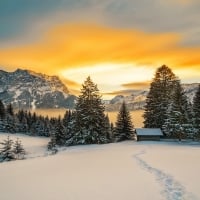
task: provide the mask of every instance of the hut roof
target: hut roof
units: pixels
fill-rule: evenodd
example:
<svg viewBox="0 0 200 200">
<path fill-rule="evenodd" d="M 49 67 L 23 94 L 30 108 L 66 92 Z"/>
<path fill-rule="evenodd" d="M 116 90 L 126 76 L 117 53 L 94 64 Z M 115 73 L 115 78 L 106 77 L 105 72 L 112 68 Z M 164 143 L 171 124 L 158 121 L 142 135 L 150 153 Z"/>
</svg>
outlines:
<svg viewBox="0 0 200 200">
<path fill-rule="evenodd" d="M 156 128 L 136 128 L 136 132 L 137 136 L 163 136 L 163 134 L 161 130 L 162 129 Z"/>
</svg>

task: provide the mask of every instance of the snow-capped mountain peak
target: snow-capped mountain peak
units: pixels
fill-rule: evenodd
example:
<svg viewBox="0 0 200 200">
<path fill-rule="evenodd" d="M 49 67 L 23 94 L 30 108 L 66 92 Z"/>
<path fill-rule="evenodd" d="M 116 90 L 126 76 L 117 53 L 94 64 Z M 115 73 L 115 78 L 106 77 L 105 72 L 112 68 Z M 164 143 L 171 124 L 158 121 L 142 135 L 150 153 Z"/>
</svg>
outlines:
<svg viewBox="0 0 200 200">
<path fill-rule="evenodd" d="M 130 111 L 131 110 L 144 109 L 145 104 L 147 95 L 148 95 L 148 90 L 130 90 L 130 94 L 126 96 L 120 95 L 115 96 L 115 97 L 108 102 L 107 101 L 106 108 L 109 111 L 114 111 L 119 110 L 120 107 L 122 102 L 125 101 Z M 199 83 L 192 83 L 190 84 L 182 84 L 183 90 L 184 88 L 185 93 L 188 98 L 188 101 L 192 103 L 193 99 L 198 88 Z"/>
<path fill-rule="evenodd" d="M 29 70 L 18 69 L 13 72 L 8 72 L 1 70 L 0 73 L 0 98 L 7 104 L 12 103 L 15 108 L 47 108 L 72 107 L 74 103 L 75 96 L 71 95 L 67 87 L 61 81 L 58 76 L 50 76 L 43 74 L 34 72 Z"/>
</svg>

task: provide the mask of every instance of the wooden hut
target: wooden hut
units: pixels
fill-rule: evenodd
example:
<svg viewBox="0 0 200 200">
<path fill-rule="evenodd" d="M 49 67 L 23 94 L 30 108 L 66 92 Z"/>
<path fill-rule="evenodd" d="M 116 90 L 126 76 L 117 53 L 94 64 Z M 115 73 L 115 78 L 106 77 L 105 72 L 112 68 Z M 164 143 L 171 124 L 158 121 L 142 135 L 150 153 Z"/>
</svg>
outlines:
<svg viewBox="0 0 200 200">
<path fill-rule="evenodd" d="M 163 134 L 161 130 L 162 129 L 156 128 L 136 128 L 136 133 L 137 141 L 159 141 L 161 136 L 163 136 Z"/>
</svg>

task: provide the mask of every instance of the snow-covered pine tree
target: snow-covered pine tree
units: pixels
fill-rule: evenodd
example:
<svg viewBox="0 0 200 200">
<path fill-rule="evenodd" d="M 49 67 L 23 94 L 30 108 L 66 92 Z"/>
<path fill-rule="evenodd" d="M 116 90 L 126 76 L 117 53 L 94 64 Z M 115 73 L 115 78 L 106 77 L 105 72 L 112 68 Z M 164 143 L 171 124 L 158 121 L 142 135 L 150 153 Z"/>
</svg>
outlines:
<svg viewBox="0 0 200 200">
<path fill-rule="evenodd" d="M 15 159 L 19 160 L 20 159 L 24 159 L 24 157 L 26 153 L 25 152 L 25 148 L 24 150 L 22 143 L 21 145 L 21 141 L 17 138 L 17 139 L 14 144 L 13 148 L 13 152 L 15 157 Z"/>
<path fill-rule="evenodd" d="M 3 120 L 5 118 L 6 114 L 5 107 L 2 101 L 0 99 L 0 120 Z"/>
<path fill-rule="evenodd" d="M 6 113 L 4 105 L 2 101 L 0 99 L 0 131 L 3 132 L 5 131 L 5 121 Z"/>
<path fill-rule="evenodd" d="M 15 115 L 13 109 L 12 104 L 10 104 L 6 107 L 6 111 L 5 124 L 5 131 L 11 133 L 16 133 L 17 131 L 17 125 L 18 125 L 16 116 Z"/>
<path fill-rule="evenodd" d="M 12 116 L 9 114 L 7 114 L 4 122 L 5 124 L 4 123 L 5 129 L 5 131 L 9 133 L 16 133 L 18 129 L 17 125 L 18 126 L 17 120 L 15 116 L 16 115 Z"/>
<path fill-rule="evenodd" d="M 29 129 L 27 122 L 26 112 L 23 110 L 19 110 L 16 116 L 17 116 L 18 122 L 18 126 L 17 124 L 18 128 L 17 127 L 18 131 L 18 132 L 23 133 L 28 133 Z"/>
<path fill-rule="evenodd" d="M 13 142 L 9 137 L 8 135 L 7 139 L 6 139 L 2 142 L 0 143 L 2 146 L 0 150 L 0 160 L 1 162 L 6 161 L 10 161 L 15 159 L 12 148 Z"/>
<path fill-rule="evenodd" d="M 111 127 L 109 118 L 108 113 L 105 117 L 105 127 L 108 131 L 107 134 L 106 138 L 107 136 L 108 142 L 112 142 L 112 138 Z"/>
<path fill-rule="evenodd" d="M 193 108 L 194 120 L 194 124 L 196 136 L 196 138 L 200 139 L 200 83 L 199 86 L 194 98 L 193 103 Z"/>
<path fill-rule="evenodd" d="M 30 133 L 32 122 L 32 115 L 30 111 L 27 113 L 26 119 L 27 121 L 27 128 L 29 133 Z"/>
<path fill-rule="evenodd" d="M 75 119 L 73 125 L 73 133 L 72 137 L 67 141 L 68 146 L 69 145 L 84 144 L 96 144 L 107 143 L 108 141 L 107 137 L 108 131 L 105 125 L 105 116 L 104 112 L 105 108 L 102 102 L 101 95 L 100 97 L 99 91 L 96 84 L 93 83 L 90 77 L 88 77 L 82 86 L 81 93 L 81 94 L 78 98 L 75 108 L 76 110 L 75 115 Z"/>
<path fill-rule="evenodd" d="M 44 136 L 45 134 L 45 130 L 43 129 L 45 129 L 44 125 L 45 127 L 44 122 L 44 118 L 41 116 L 37 116 L 36 118 L 36 122 L 35 122 L 33 127 L 34 129 L 35 135 L 38 136 Z"/>
<path fill-rule="evenodd" d="M 171 103 L 168 108 L 167 113 L 163 127 L 162 127 L 165 134 L 170 137 L 177 138 L 180 140 L 183 138 L 190 137 L 192 137 L 193 131 L 193 127 L 192 122 L 190 118 L 190 112 L 189 105 L 187 101 L 187 98 L 179 81 L 178 80 L 175 88 L 173 91 L 172 95 L 172 99 Z"/>
<path fill-rule="evenodd" d="M 63 125 L 65 129 L 66 136 L 66 140 L 69 140 L 67 139 L 71 138 L 72 134 L 72 129 L 73 129 L 72 125 L 74 120 L 74 113 L 70 110 L 66 110 L 66 111 L 62 120 Z"/>
<path fill-rule="evenodd" d="M 75 128 L 76 123 L 75 125 L 76 117 L 76 111 L 72 111 L 74 112 L 71 112 L 70 121 L 68 123 L 67 127 L 65 127 L 66 137 L 66 145 L 72 145 L 73 143 L 75 131 L 74 132 Z"/>
<path fill-rule="evenodd" d="M 46 125 L 45 119 L 44 117 L 40 115 L 41 116 L 37 116 L 36 113 L 33 113 L 32 118 L 31 116 L 31 121 L 28 116 L 27 114 L 26 120 L 27 118 L 27 123 L 28 127 L 30 127 L 29 129 L 29 133 L 32 135 L 37 136 L 48 136 L 48 134 L 46 128 L 48 128 L 44 126 Z"/>
<path fill-rule="evenodd" d="M 9 115 L 14 116 L 14 113 L 12 104 L 8 104 L 6 108 L 6 111 Z"/>
<path fill-rule="evenodd" d="M 115 139 L 118 143 L 120 141 L 133 139 L 134 132 L 134 128 L 132 123 L 130 114 L 127 108 L 125 101 L 124 100 L 119 111 L 118 116 L 117 114 L 117 119 L 115 131 Z"/>
<path fill-rule="evenodd" d="M 54 132 L 52 132 L 50 136 L 50 140 L 47 146 L 48 151 L 51 151 L 53 155 L 54 154 L 57 153 L 58 149 L 57 151 L 56 140 L 56 136 Z"/>
<path fill-rule="evenodd" d="M 44 120 L 44 131 L 43 132 L 44 136 L 49 137 L 50 135 L 51 130 L 51 126 L 50 121 L 48 116 L 46 116 Z"/>
<path fill-rule="evenodd" d="M 63 125 L 66 127 L 68 127 L 68 125 L 71 120 L 71 111 L 70 110 L 66 110 L 66 111 L 63 118 Z"/>
<path fill-rule="evenodd" d="M 60 115 L 56 123 L 55 128 L 55 134 L 56 144 L 60 146 L 65 145 L 66 141 L 66 136 L 65 129 L 62 122 Z"/>
<path fill-rule="evenodd" d="M 29 130 L 28 129 L 27 119 L 28 118 L 24 117 L 23 118 L 19 125 L 19 132 L 27 134 Z"/>
<path fill-rule="evenodd" d="M 176 84 L 177 78 L 170 68 L 165 65 L 164 65 L 157 69 L 157 70 L 154 78 L 152 83 L 151 84 L 149 93 L 148 93 L 145 107 L 144 120 L 144 127 L 147 128 L 162 128 L 163 125 L 166 119 L 167 108 L 168 108 L 171 102 L 171 94 Z"/>
<path fill-rule="evenodd" d="M 115 128 L 113 123 L 111 121 L 110 125 L 111 137 L 111 142 L 115 142 L 114 141 L 115 137 L 114 139 L 115 133 Z"/>
</svg>

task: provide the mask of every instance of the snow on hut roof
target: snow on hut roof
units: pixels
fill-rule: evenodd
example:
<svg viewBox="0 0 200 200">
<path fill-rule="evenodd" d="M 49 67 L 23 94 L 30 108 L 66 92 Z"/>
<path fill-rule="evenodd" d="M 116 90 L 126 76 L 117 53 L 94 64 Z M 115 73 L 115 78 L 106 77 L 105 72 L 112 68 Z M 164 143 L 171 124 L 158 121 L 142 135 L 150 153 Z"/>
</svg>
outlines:
<svg viewBox="0 0 200 200">
<path fill-rule="evenodd" d="M 156 128 L 136 128 L 136 134 L 140 136 L 163 136 L 163 134 L 161 130 L 162 129 Z"/>
</svg>

